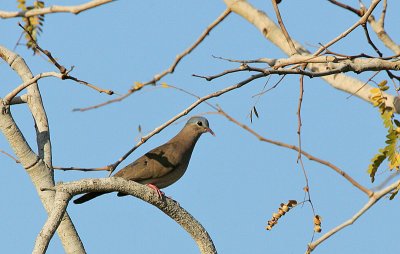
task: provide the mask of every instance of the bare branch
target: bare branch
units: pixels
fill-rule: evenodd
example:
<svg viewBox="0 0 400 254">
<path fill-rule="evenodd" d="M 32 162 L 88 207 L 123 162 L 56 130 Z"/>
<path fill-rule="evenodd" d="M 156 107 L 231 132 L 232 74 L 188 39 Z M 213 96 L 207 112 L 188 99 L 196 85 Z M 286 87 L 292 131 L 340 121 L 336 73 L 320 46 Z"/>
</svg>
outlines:
<svg viewBox="0 0 400 254">
<path fill-rule="evenodd" d="M 353 31 L 359 26 L 366 23 L 371 15 L 373 11 L 376 7 L 381 1 L 382 0 L 373 0 L 371 3 L 370 7 L 366 10 L 358 21 L 345 31 L 335 38 L 323 46 L 318 49 L 313 55 L 315 56 L 320 54 L 320 53 L 324 51 L 324 49 L 329 47 L 331 46 L 340 40 L 345 37 Z"/>
<path fill-rule="evenodd" d="M 187 114 L 203 102 L 208 100 L 214 98 L 231 91 L 239 88 L 249 83 L 254 80 L 261 78 L 265 75 L 262 74 L 254 75 L 243 81 L 216 92 L 210 94 L 200 98 L 181 112 L 163 124 L 161 125 L 145 136 L 143 136 L 139 142 L 125 154 L 117 161 L 115 163 L 108 165 L 110 172 L 110 176 L 114 170 L 118 167 L 118 165 L 140 146 L 153 136 L 157 134 L 174 122 L 178 119 Z"/>
<path fill-rule="evenodd" d="M 75 195 L 88 192 L 99 191 L 109 192 L 114 191 L 122 192 L 136 197 L 146 202 L 155 206 L 179 224 L 187 231 L 196 242 L 202 254 L 213 254 L 217 252 L 211 238 L 201 224 L 175 201 L 165 196 L 161 199 L 153 190 L 144 185 L 131 181 L 116 177 L 109 178 L 93 179 L 85 179 L 78 181 L 60 184 L 56 185 L 56 196 L 55 203 L 59 206 L 53 210 L 37 238 L 35 245 L 34 253 L 44 253 L 42 245 L 47 247 L 49 242 L 55 231 L 56 227 L 61 222 L 61 213 L 65 210 L 69 200 Z"/>
<path fill-rule="evenodd" d="M 64 215 L 69 201 L 71 197 L 70 193 L 62 192 L 56 192 L 55 194 L 54 203 L 53 207 L 43 227 L 38 235 L 36 239 L 34 248 L 32 252 L 34 254 L 45 254 L 51 239 L 59 226 Z"/>
<path fill-rule="evenodd" d="M 381 16 L 377 22 L 372 14 L 368 19 L 368 22 L 378 37 L 385 45 L 387 47 L 391 50 L 396 54 L 400 54 L 400 45 L 394 42 L 384 29 L 384 22 L 386 15 L 387 4 L 387 0 L 383 0 L 383 7 L 382 11 Z M 327 0 L 343 8 L 347 9 L 352 12 L 361 17 L 365 11 L 364 9 L 358 10 L 353 8 L 347 5 L 340 3 L 337 1 L 331 0 Z"/>
<path fill-rule="evenodd" d="M 69 171 L 81 171 L 85 172 L 98 171 L 108 171 L 110 170 L 108 166 L 96 168 L 88 168 L 70 167 L 61 167 L 55 166 L 52 168 L 56 170 Z"/>
<path fill-rule="evenodd" d="M 357 9 L 350 6 L 342 3 L 338 1 L 334 0 L 327 0 L 330 2 L 333 4 L 334 4 L 340 7 L 348 10 L 354 13 L 360 17 L 365 13 L 365 10 L 363 9 Z"/>
<path fill-rule="evenodd" d="M 70 71 L 66 71 L 68 70 L 63 66 L 59 64 L 57 60 L 53 57 L 50 51 L 42 49 L 37 42 L 33 37 L 30 32 L 25 29 L 21 24 L 18 25 L 29 35 L 31 40 L 34 44 L 33 46 L 35 50 L 37 50 L 41 52 L 46 55 L 49 59 L 59 70 L 62 75 L 58 77 L 62 79 L 69 79 L 89 87 L 101 93 L 105 93 L 109 95 L 115 94 L 112 90 L 107 90 L 96 87 L 96 86 L 72 76 L 68 74 L 73 70 L 73 66 Z"/>
<path fill-rule="evenodd" d="M 5 150 L 0 150 L 0 153 L 2 153 L 13 160 L 17 163 L 20 163 L 20 161 L 16 158 L 10 154 L 4 151 Z"/>
<path fill-rule="evenodd" d="M 193 74 L 193 76 L 203 78 L 209 81 L 232 73 L 246 71 L 252 71 L 262 73 L 266 76 L 275 74 L 282 75 L 290 74 L 295 75 L 304 75 L 311 78 L 329 76 L 335 74 L 350 72 L 360 73 L 368 71 L 390 70 L 394 70 L 396 71 L 400 69 L 400 61 L 390 61 L 377 58 L 372 58 L 364 59 L 360 58 L 343 60 L 339 61 L 336 57 L 334 62 L 329 63 L 323 71 L 318 69 L 311 71 L 293 67 L 289 69 L 281 68 L 281 66 L 298 63 L 298 60 L 291 59 L 286 61 L 284 60 L 277 60 L 275 61 L 277 65 L 272 66 L 272 69 L 266 68 L 268 69 L 253 67 L 247 64 L 243 64 L 238 68 L 226 70 L 220 73 L 214 75 L 208 76 Z M 307 59 L 301 56 L 302 62 L 307 63 Z M 365 84 L 363 82 L 362 88 Z M 313 60 L 309 63 L 313 63 Z"/>
<path fill-rule="evenodd" d="M 273 144 L 279 146 L 283 147 L 299 152 L 310 160 L 315 161 L 332 169 L 336 172 L 342 176 L 353 185 L 363 192 L 368 196 L 372 196 L 373 192 L 363 186 L 338 167 L 331 163 L 327 161 L 318 158 L 304 151 L 299 149 L 299 147 L 281 142 L 268 139 L 262 136 L 247 126 L 239 122 L 219 108 L 218 112 L 237 125 L 241 127 L 256 137 L 261 141 Z"/>
<path fill-rule="evenodd" d="M 50 141 L 49 126 L 37 84 L 34 83 L 28 86 L 27 97 L 30 97 L 27 101 L 29 108 L 32 113 L 35 123 L 39 155 L 34 153 L 16 124 L 9 111 L 9 105 L 4 104 L 2 100 L 0 102 L 0 111 L 2 114 L 0 118 L 0 128 L 21 164 L 25 168 L 37 190 L 43 187 L 50 187 L 54 185 L 54 180 L 51 165 L 52 154 Z M 65 213 L 58 232 L 66 253 L 85 253 L 83 245 L 69 216 Z M 20 56 L 0 45 L 0 57 L 9 64 L 12 69 L 19 75 L 24 82 L 32 78 L 32 74 L 25 62 Z M 46 193 L 38 192 L 41 201 L 46 211 L 51 212 L 54 197 L 54 193 Z"/>
<path fill-rule="evenodd" d="M 55 5 L 43 8 L 39 8 L 25 11 L 14 12 L 0 11 L 0 18 L 7 19 L 7 18 L 24 17 L 30 17 L 39 15 L 43 15 L 64 12 L 68 12 L 74 14 L 79 14 L 80 12 L 88 10 L 111 2 L 115 0 L 93 0 L 86 3 L 80 5 L 72 6 L 61 6 Z"/>
<path fill-rule="evenodd" d="M 279 24 L 282 31 L 288 43 L 291 50 L 291 54 L 289 55 L 293 55 L 297 54 L 297 51 L 293 42 L 285 26 L 281 17 L 277 2 L 275 1 L 277 0 L 271 0 L 272 4 L 278 20 L 278 24 Z"/>
<path fill-rule="evenodd" d="M 285 54 L 290 55 L 290 49 L 281 30 L 264 12 L 260 11 L 255 8 L 245 0 L 224 0 L 227 6 L 234 12 L 241 16 L 256 27 L 265 37 L 283 51 Z M 355 94 L 360 98 L 370 103 L 371 92 L 370 94 L 371 85 L 364 86 L 364 82 L 341 73 L 338 74 L 321 77 L 332 86 L 345 92 L 352 94 L 360 88 L 363 87 Z M 388 106 L 394 109 L 396 113 L 400 113 L 400 99 L 390 94 L 384 94 L 387 99 Z M 296 41 L 293 40 L 297 50 L 302 55 L 307 56 L 311 56 L 311 54 L 306 48 Z M 308 68 L 314 71 L 322 71 L 326 70 L 326 64 L 314 63 L 308 65 Z M 372 7 L 374 7 L 377 1 L 374 1 L 369 10 L 372 11 Z M 367 14 L 362 17 L 370 16 Z"/>
<path fill-rule="evenodd" d="M 378 201 L 384 196 L 388 194 L 398 187 L 397 186 L 400 184 L 400 181 L 398 181 L 383 189 L 380 191 L 373 193 L 373 194 L 369 199 L 367 203 L 352 217 L 348 220 L 334 228 L 322 236 L 317 240 L 309 244 L 308 249 L 306 253 L 310 253 L 320 244 L 326 240 L 330 237 L 344 228 L 354 223 L 361 216 L 367 211 Z"/>
<path fill-rule="evenodd" d="M 229 8 L 227 8 L 215 21 L 210 24 L 195 42 L 195 43 L 178 55 L 176 57 L 174 61 L 169 68 L 165 70 L 161 73 L 154 76 L 151 80 L 144 83 L 138 88 L 134 88 L 130 89 L 127 93 L 115 99 L 107 101 L 103 103 L 96 105 L 84 108 L 74 109 L 74 111 L 79 111 L 81 112 L 89 110 L 98 108 L 112 103 L 121 101 L 142 88 L 149 85 L 153 85 L 167 75 L 173 73 L 175 69 L 179 63 L 183 58 L 189 54 L 207 37 L 212 30 L 228 16 L 231 12 Z"/>
</svg>

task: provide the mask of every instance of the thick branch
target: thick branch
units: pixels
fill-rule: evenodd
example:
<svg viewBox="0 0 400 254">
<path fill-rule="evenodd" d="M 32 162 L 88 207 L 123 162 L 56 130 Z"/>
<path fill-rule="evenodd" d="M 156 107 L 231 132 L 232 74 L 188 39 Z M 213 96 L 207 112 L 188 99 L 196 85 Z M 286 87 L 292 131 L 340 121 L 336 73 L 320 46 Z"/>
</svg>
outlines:
<svg viewBox="0 0 400 254">
<path fill-rule="evenodd" d="M 37 83 L 33 81 L 27 88 L 27 94 L 29 98 L 27 102 L 33 117 L 35 124 L 37 140 L 37 144 L 39 153 L 39 157 L 43 159 L 46 164 L 51 168 L 52 164 L 52 156 L 51 147 L 49 126 L 47 117 L 42 101 L 39 89 Z M 0 45 L 0 57 L 9 64 L 12 69 L 18 74 L 23 82 L 27 82 L 32 79 L 33 76 L 29 68 L 26 64 L 23 58 L 11 51 Z"/>
<path fill-rule="evenodd" d="M 32 252 L 34 254 L 45 254 L 49 244 L 55 232 L 60 224 L 63 217 L 66 211 L 67 206 L 71 196 L 69 193 L 63 192 L 56 192 L 54 200 L 54 204 L 46 222 L 43 227 L 36 239 L 34 249 Z"/>
<path fill-rule="evenodd" d="M 85 179 L 78 181 L 68 183 L 58 184 L 55 188 L 57 194 L 55 202 L 59 207 L 54 209 L 54 214 L 51 214 L 41 232 L 38 236 L 35 245 L 35 250 L 39 251 L 34 253 L 45 253 L 40 251 L 42 246 L 47 246 L 50 240 L 49 235 L 53 235 L 55 230 L 54 226 L 57 226 L 61 219 L 61 212 L 66 210 L 66 205 L 71 197 L 83 193 L 97 191 L 102 191 L 106 192 L 115 191 L 127 193 L 155 206 L 183 227 L 191 236 L 196 242 L 202 254 L 213 254 L 217 252 L 211 238 L 201 224 L 175 201 L 167 197 L 159 198 L 158 194 L 146 186 L 135 182 L 126 180 L 122 178 L 112 177 L 111 178 L 95 179 Z M 60 191 L 62 194 L 58 194 Z"/>
<path fill-rule="evenodd" d="M 9 106 L 0 99 L 0 128 L 21 164 L 29 175 L 47 212 L 51 211 L 55 194 L 51 192 L 42 193 L 40 189 L 54 186 L 54 182 L 53 171 L 51 167 L 51 151 L 50 140 L 47 117 L 44 110 L 37 84 L 33 83 L 28 87 L 27 102 L 34 118 L 37 135 L 37 140 L 39 152 L 39 156 L 35 154 L 27 143 L 23 135 L 12 117 Z M 59 228 L 58 232 L 66 253 L 86 253 L 73 224 L 66 212 Z M 0 45 L 0 57 L 10 65 L 13 70 L 15 70 L 24 82 L 31 79 L 32 75 L 28 67 L 25 62 L 21 57 L 5 48 Z"/>
<path fill-rule="evenodd" d="M 286 42 L 286 39 L 279 27 L 263 12 L 258 10 L 244 0 L 224 0 L 227 6 L 234 12 L 241 16 L 256 27 L 266 38 L 288 55 L 290 55 L 291 51 Z M 371 86 L 357 79 L 341 74 L 335 74 L 337 75 L 326 76 L 322 78 L 331 85 L 336 88 L 348 93 L 353 94 L 366 101 L 370 102 L 371 93 L 370 92 Z M 394 108 L 397 113 L 400 113 L 400 104 L 398 98 L 386 93 L 384 95 L 388 100 L 388 106 Z M 311 56 L 311 53 L 299 43 L 292 38 L 292 40 L 295 45 L 298 52 L 305 56 Z M 326 67 L 326 64 L 315 63 L 307 66 L 314 71 L 325 71 Z"/>
</svg>

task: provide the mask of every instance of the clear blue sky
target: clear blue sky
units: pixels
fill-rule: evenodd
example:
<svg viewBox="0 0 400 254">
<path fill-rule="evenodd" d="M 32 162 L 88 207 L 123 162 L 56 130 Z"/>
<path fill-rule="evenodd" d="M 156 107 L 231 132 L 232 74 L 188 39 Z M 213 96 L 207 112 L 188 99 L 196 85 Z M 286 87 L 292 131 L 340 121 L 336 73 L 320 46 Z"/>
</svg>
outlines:
<svg viewBox="0 0 400 254">
<path fill-rule="evenodd" d="M 219 253 L 303 253 L 312 236 L 313 224 L 310 206 L 298 207 L 285 216 L 271 232 L 265 230 L 266 223 L 282 202 L 292 199 L 303 200 L 305 181 L 294 152 L 261 142 L 221 116 L 213 114 L 206 116 L 217 136 L 205 135 L 199 141 L 186 174 L 179 182 L 165 189 L 166 195 L 171 196 L 201 222 L 213 239 Z M 223 1 L 118 1 L 75 16 L 71 14 L 55 14 L 46 16 L 43 32 L 39 39 L 40 46 L 49 50 L 66 67 L 75 66 L 72 75 L 99 86 L 123 94 L 137 81 L 145 82 L 168 67 L 176 56 L 194 42 L 203 31 L 225 8 Z M 49 118 L 53 148 L 54 166 L 101 167 L 114 162 L 138 141 L 138 124 L 146 134 L 190 105 L 196 99 L 173 89 L 149 87 L 119 103 L 83 113 L 72 112 L 73 108 L 90 106 L 112 98 L 70 81 L 48 78 L 40 81 L 40 88 Z M 332 88 L 321 80 L 306 78 L 302 117 L 302 141 L 303 149 L 340 167 L 364 185 L 372 187 L 366 171 L 371 158 L 384 143 L 385 133 L 377 110 L 367 103 Z M 199 253 L 196 244 L 182 228 L 156 208 L 132 197 L 117 198 L 113 193 L 79 206 L 71 204 L 68 209 L 88 253 Z M 238 59 L 252 59 L 262 57 L 281 58 L 284 54 L 262 37 L 257 29 L 233 13 L 191 54 L 182 61 L 175 73 L 162 80 L 202 96 L 244 80 L 250 73 L 229 75 L 212 82 L 193 77 L 193 73 L 207 75 L 215 74 L 238 65 L 212 58 L 212 55 Z M 257 100 L 253 95 L 261 91 L 266 80 L 258 80 L 241 89 L 210 101 L 266 137 L 297 145 L 297 108 L 299 89 L 298 77 L 287 77 L 277 88 L 264 95 L 256 105 L 260 116 L 251 124 L 247 115 Z M 0 187 L 2 202 L 0 210 L 1 253 L 30 253 L 37 235 L 46 220 L 46 214 L 24 169 L 5 156 L 1 156 Z M 319 246 L 314 253 L 400 253 L 397 240 L 399 203 L 398 198 L 392 202 L 385 198 L 358 221 Z M 328 42 L 354 23 L 357 17 L 324 1 L 287 1 L 280 5 L 285 24 L 293 37 L 313 51 L 318 44 Z M 323 217 L 322 232 L 326 232 L 349 218 L 365 204 L 367 197 L 330 169 L 304 159 L 313 203 L 317 213 Z M 366 42 L 363 31 L 359 29 L 331 49 L 345 54 L 374 53 Z M 181 129 L 184 123 L 179 122 L 155 136 L 130 156 L 122 166 L 134 160 L 148 150 L 165 142 Z M 17 19 L 0 20 L 1 43 L 12 50 L 21 32 Z M 31 145 L 35 147 L 34 126 L 26 106 L 13 106 L 12 112 Z M 50 63 L 20 46 L 15 50 L 24 57 L 34 74 L 55 70 Z M 398 27 L 400 20 L 396 12 L 400 7 L 399 1 L 389 1 L 390 8 L 386 25 L 394 40 L 400 42 Z M 2 96 L 20 83 L 17 76 L 2 62 L 0 69 Z M 68 181 L 90 177 L 106 177 L 107 173 L 57 172 L 55 181 Z M 252 1 L 257 7 L 274 16 L 270 1 Z M 64 253 L 56 235 L 50 244 L 48 253 Z M 1 10 L 16 10 L 16 1 L 1 1 Z M 190 115 L 212 111 L 207 105 L 200 105 Z M 0 137 L 0 149 L 12 152 L 5 140 Z M 77 4 L 85 1 L 50 1 L 55 4 Z M 374 35 L 374 40 L 386 55 L 394 55 L 382 47 Z M 377 184 L 390 174 L 385 172 L 377 177 Z M 279 78 L 273 76 L 266 87 L 271 87 Z M 365 82 L 372 73 L 357 76 Z M 358 1 L 346 1 L 356 7 Z"/>
</svg>

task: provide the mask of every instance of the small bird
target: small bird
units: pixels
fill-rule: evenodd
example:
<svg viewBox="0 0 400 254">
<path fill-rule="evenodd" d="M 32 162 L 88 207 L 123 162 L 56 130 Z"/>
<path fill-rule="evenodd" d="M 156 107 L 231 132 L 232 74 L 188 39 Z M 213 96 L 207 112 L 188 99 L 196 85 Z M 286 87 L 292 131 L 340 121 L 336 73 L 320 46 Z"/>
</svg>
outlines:
<svg viewBox="0 0 400 254">
<path fill-rule="evenodd" d="M 182 177 L 188 166 L 194 147 L 200 136 L 204 133 L 208 132 L 215 136 L 214 132 L 210 129 L 208 120 L 203 117 L 196 116 L 189 119 L 182 130 L 174 137 L 166 143 L 148 152 L 116 173 L 113 177 L 118 177 L 144 184 L 156 191 L 161 198 L 163 194 L 159 189 L 167 187 L 174 183 Z M 81 204 L 99 196 L 110 192 L 90 192 L 72 201 L 76 204 Z M 128 195 L 119 192 L 117 196 L 123 196 Z"/>
</svg>

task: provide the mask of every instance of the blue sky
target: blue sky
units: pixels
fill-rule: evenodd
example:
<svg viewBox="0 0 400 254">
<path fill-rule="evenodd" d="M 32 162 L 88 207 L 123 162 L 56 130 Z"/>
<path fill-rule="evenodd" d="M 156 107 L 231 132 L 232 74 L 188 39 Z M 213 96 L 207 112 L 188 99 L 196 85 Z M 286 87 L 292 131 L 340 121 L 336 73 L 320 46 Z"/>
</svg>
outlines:
<svg viewBox="0 0 400 254">
<path fill-rule="evenodd" d="M 220 115 L 208 114 L 207 118 L 217 136 L 203 135 L 196 147 L 188 170 L 181 180 L 164 190 L 201 222 L 213 239 L 219 253 L 303 253 L 313 234 L 312 209 L 307 204 L 288 213 L 271 232 L 265 230 L 266 223 L 282 202 L 292 199 L 303 201 L 305 181 L 295 152 L 261 142 Z M 145 82 L 169 67 L 175 57 L 195 41 L 203 31 L 225 8 L 223 1 L 118 1 L 77 15 L 55 14 L 46 16 L 42 34 L 39 38 L 40 45 L 51 52 L 66 67 L 75 66 L 72 75 L 101 87 L 123 94 L 137 81 Z M 142 127 L 143 134 L 150 132 L 194 102 L 195 98 L 172 89 L 148 87 L 121 102 L 83 113 L 71 112 L 73 108 L 90 106 L 112 98 L 70 81 L 46 78 L 39 83 L 49 120 L 53 147 L 54 166 L 101 167 L 116 161 L 139 140 L 138 125 Z M 302 112 L 302 146 L 305 151 L 336 164 L 367 187 L 373 187 L 366 172 L 370 160 L 380 147 L 384 146 L 385 134 L 377 109 L 355 97 L 334 89 L 321 80 L 305 78 L 305 88 Z M 118 198 L 113 193 L 79 206 L 71 204 L 68 209 L 88 253 L 199 253 L 196 244 L 185 231 L 156 208 L 132 197 Z M 211 55 L 235 59 L 274 58 L 286 57 L 276 47 L 264 39 L 256 28 L 232 13 L 196 50 L 182 61 L 173 75 L 166 76 L 163 81 L 203 96 L 248 78 L 249 73 L 234 74 L 209 82 L 191 75 L 212 75 L 238 66 L 215 58 Z M 280 85 L 259 99 L 251 97 L 263 89 L 267 79 L 260 79 L 240 89 L 209 101 L 221 106 L 226 112 L 268 138 L 297 145 L 297 108 L 299 89 L 298 77 L 286 77 Z M 0 235 L 3 253 L 30 253 L 35 239 L 46 219 L 46 214 L 25 170 L 9 158 L 1 156 L 0 185 L 3 204 L 0 209 Z M 398 198 L 392 202 L 384 198 L 353 225 L 341 231 L 318 247 L 314 253 L 399 253 L 399 247 L 395 242 L 398 226 Z M 285 24 L 291 36 L 313 52 L 320 43 L 326 43 L 352 25 L 358 18 L 324 1 L 287 1 L 280 5 Z M 311 197 L 317 213 L 323 217 L 322 234 L 351 217 L 367 200 L 365 196 L 332 170 L 303 158 L 310 183 Z M 374 54 L 360 28 L 333 47 L 333 51 L 353 55 L 361 53 Z M 120 167 L 126 165 L 150 149 L 164 143 L 182 128 L 183 122 L 179 121 L 151 139 L 131 155 Z M 33 148 L 35 141 L 33 121 L 26 107 L 22 105 L 12 107 L 13 115 Z M 0 21 L 1 43 L 12 50 L 21 32 L 17 18 Z M 15 51 L 24 57 L 34 74 L 56 69 L 44 59 L 19 46 Z M 0 67 L 1 82 L 1 97 L 21 82 L 4 62 Z M 386 27 L 393 39 L 399 43 L 400 37 L 396 26 L 400 21 L 395 12 L 400 6 L 397 1 L 390 1 Z M 62 172 L 56 171 L 56 181 L 69 181 L 90 177 L 106 177 L 108 173 Z M 270 1 L 251 1 L 254 5 L 274 17 Z M 50 244 L 48 253 L 64 253 L 56 235 Z M 17 10 L 15 1 L 1 1 L 0 10 Z M 251 123 L 247 115 L 255 104 L 261 117 Z M 205 104 L 196 108 L 190 115 L 213 111 Z M 12 152 L 5 139 L 0 137 L 0 149 Z M 77 4 L 85 1 L 51 1 L 51 4 Z M 373 36 L 374 40 L 386 56 L 392 54 Z M 382 169 L 375 186 L 390 174 Z M 373 73 L 365 73 L 357 77 L 365 82 Z M 270 88 L 280 78 L 273 76 L 267 84 Z M 381 81 L 386 76 L 379 76 L 374 80 Z M 347 3 L 357 6 L 358 0 Z"/>
</svg>

